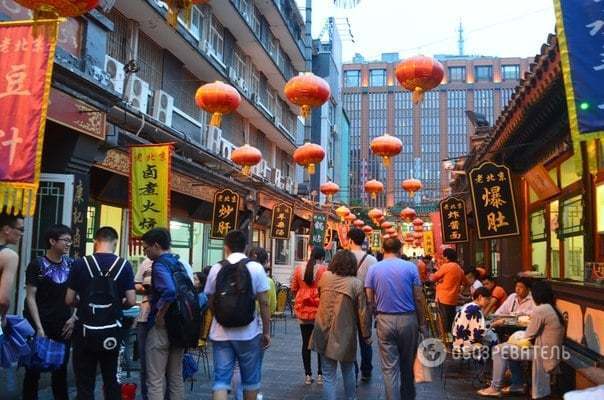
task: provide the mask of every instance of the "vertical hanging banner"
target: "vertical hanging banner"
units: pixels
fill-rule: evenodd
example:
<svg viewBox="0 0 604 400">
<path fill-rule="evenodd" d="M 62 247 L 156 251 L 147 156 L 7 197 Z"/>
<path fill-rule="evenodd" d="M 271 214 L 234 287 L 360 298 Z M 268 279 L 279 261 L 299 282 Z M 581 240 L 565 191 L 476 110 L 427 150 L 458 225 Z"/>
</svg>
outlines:
<svg viewBox="0 0 604 400">
<path fill-rule="evenodd" d="M 510 171 L 506 166 L 495 164 L 491 162 L 485 162 L 477 168 L 472 169 L 469 175 L 472 199 L 474 210 L 479 239 L 488 239 L 520 235 Z"/>
<path fill-rule="evenodd" d="M 432 231 L 425 231 L 423 235 L 423 243 L 424 255 L 434 255 L 434 236 Z"/>
<path fill-rule="evenodd" d="M 33 21 L 0 22 L 0 109 L 2 113 L 0 120 L 0 208 L 6 207 L 9 212 L 30 216 L 34 215 L 41 168 L 41 162 L 47 111 L 59 20 L 39 20 L 33 26 Z"/>
<path fill-rule="evenodd" d="M 172 145 L 168 144 L 130 146 L 129 151 L 130 168 L 129 181 L 130 234 L 131 243 L 138 243 L 143 234 L 152 229 L 158 227 L 169 228 L 170 216 L 170 188 Z"/>
<path fill-rule="evenodd" d="M 554 0 L 556 15 L 556 23 L 567 102 L 571 134 L 575 143 L 604 136 L 604 10 L 604 2 L 600 0 Z"/>
<path fill-rule="evenodd" d="M 443 243 L 448 244 L 468 242 L 468 237 L 467 218 L 465 202 L 464 200 L 453 197 L 442 200 L 440 203 L 442 238 Z"/>
<path fill-rule="evenodd" d="M 228 232 L 237 228 L 240 197 L 239 194 L 229 189 L 225 189 L 215 193 L 214 198 L 212 221 L 212 227 L 210 237 L 213 239 L 224 239 Z"/>
<path fill-rule="evenodd" d="M 323 246 L 325 242 L 326 233 L 327 227 L 327 214 L 314 214 L 312 222 L 312 231 L 311 242 L 312 246 Z"/>
<path fill-rule="evenodd" d="M 291 225 L 293 218 L 293 207 L 288 205 L 285 203 L 278 203 L 273 209 L 272 217 L 271 234 L 271 238 L 278 239 L 289 239 L 291 227 Z"/>
</svg>

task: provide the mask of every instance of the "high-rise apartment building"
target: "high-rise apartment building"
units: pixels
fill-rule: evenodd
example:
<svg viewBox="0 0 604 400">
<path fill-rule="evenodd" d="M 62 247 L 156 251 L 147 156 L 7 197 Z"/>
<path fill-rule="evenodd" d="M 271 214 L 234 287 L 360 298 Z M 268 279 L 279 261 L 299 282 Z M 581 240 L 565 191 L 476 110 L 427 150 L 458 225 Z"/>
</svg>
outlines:
<svg viewBox="0 0 604 400">
<path fill-rule="evenodd" d="M 530 58 L 502 58 L 475 56 L 458 56 L 438 55 L 434 57 L 444 65 L 445 75 L 442 83 L 438 88 L 426 93 L 422 103 L 413 105 L 411 93 L 401 88 L 396 79 L 395 72 L 398 58 L 387 52 L 380 61 L 367 62 L 357 53 L 353 63 L 343 65 L 343 97 L 344 107 L 350 119 L 350 201 L 367 200 L 364 190 L 365 181 L 376 178 L 386 185 L 386 192 L 378 197 L 376 205 L 382 207 L 398 204 L 433 205 L 441 198 L 442 192 L 449 185 L 449 176 L 444 170 L 442 160 L 459 157 L 469 152 L 469 139 L 474 129 L 466 117 L 466 109 L 483 115 L 491 125 L 508 102 L 521 77 L 528 70 Z M 403 150 L 393 161 L 391 169 L 385 169 L 380 158 L 372 155 L 369 147 L 371 140 L 385 133 L 390 133 L 403 141 Z M 412 201 L 400 186 L 402 181 L 412 176 L 423 181 L 423 189 Z"/>
</svg>

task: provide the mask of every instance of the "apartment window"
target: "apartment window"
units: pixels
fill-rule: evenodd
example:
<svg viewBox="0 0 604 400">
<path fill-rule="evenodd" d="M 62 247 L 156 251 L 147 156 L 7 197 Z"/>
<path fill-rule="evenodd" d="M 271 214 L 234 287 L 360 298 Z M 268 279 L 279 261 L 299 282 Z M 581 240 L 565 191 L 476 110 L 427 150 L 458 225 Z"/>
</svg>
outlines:
<svg viewBox="0 0 604 400">
<path fill-rule="evenodd" d="M 216 18 L 212 16 L 212 21 L 210 31 L 210 45 L 213 51 L 214 55 L 218 57 L 222 62 L 224 55 L 224 28 Z"/>
<path fill-rule="evenodd" d="M 520 66 L 518 65 L 503 65 L 502 68 L 502 77 L 503 81 L 515 80 L 519 80 L 520 78 Z"/>
<path fill-rule="evenodd" d="M 463 66 L 457 66 L 455 67 L 450 67 L 448 68 L 448 72 L 449 82 L 465 82 L 466 80 L 466 68 Z"/>
<path fill-rule="evenodd" d="M 488 65 L 490 66 L 475 66 L 475 78 L 476 82 L 489 82 L 493 81 L 493 70 L 492 66 Z"/>
<path fill-rule="evenodd" d="M 353 70 L 349 71 L 345 71 L 344 76 L 344 83 L 346 87 L 356 87 L 360 86 L 361 80 L 361 74 L 359 70 Z"/>
<path fill-rule="evenodd" d="M 374 69 L 370 71 L 370 86 L 377 87 L 385 86 L 386 84 L 386 70 L 382 69 Z"/>
<path fill-rule="evenodd" d="M 532 262 L 533 270 L 538 272 L 545 276 L 546 274 L 547 252 L 547 243 L 546 218 L 545 209 L 538 210 L 540 211 L 535 212 L 530 215 L 530 233 L 532 252 Z"/>
<path fill-rule="evenodd" d="M 233 60 L 232 65 L 234 69 L 236 77 L 237 79 L 245 78 L 246 74 L 245 73 L 245 57 L 240 49 L 235 49 L 233 53 Z"/>
</svg>

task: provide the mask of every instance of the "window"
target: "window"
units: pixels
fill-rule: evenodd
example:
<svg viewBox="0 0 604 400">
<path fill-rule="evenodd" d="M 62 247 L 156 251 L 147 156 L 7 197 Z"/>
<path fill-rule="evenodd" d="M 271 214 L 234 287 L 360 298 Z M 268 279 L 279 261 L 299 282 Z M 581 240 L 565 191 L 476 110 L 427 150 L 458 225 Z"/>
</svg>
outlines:
<svg viewBox="0 0 604 400">
<path fill-rule="evenodd" d="M 502 68 L 502 77 L 503 81 L 518 80 L 520 79 L 520 66 L 518 65 L 503 65 Z"/>
<path fill-rule="evenodd" d="M 274 264 L 285 265 L 289 264 L 289 240 L 281 239 L 275 239 L 275 247 Z"/>
<path fill-rule="evenodd" d="M 560 278 L 560 241 L 558 237 L 559 221 L 559 201 L 555 200 L 557 201 L 551 202 L 549 208 L 550 214 L 550 237 L 551 259 L 550 263 L 551 265 L 551 269 L 550 274 L 552 278 Z"/>
<path fill-rule="evenodd" d="M 563 201 L 561 205 L 561 212 L 562 216 L 561 220 L 560 239 L 563 240 L 564 248 L 564 278 L 574 280 L 582 281 L 584 278 L 583 274 L 584 264 L 584 242 L 583 238 L 584 232 L 582 223 L 583 215 L 582 211 L 583 207 L 582 196 L 577 196 Z"/>
<path fill-rule="evenodd" d="M 215 56 L 221 61 L 223 61 L 224 53 L 224 28 L 214 16 L 212 19 L 210 31 L 210 45 Z"/>
<path fill-rule="evenodd" d="M 532 270 L 538 272 L 539 272 L 545 276 L 546 272 L 547 254 L 547 240 L 545 210 L 540 210 L 530 215 L 530 234 L 532 250 Z"/>
<path fill-rule="evenodd" d="M 448 78 L 449 82 L 465 82 L 466 80 L 466 68 L 463 66 L 458 66 L 456 67 L 449 67 L 448 70 Z"/>
<path fill-rule="evenodd" d="M 351 71 L 345 71 L 344 76 L 344 85 L 347 87 L 359 87 L 360 85 L 361 75 L 359 70 L 353 70 Z"/>
<path fill-rule="evenodd" d="M 370 71 L 370 86 L 374 87 L 378 87 L 385 86 L 386 84 L 386 70 L 380 69 L 375 69 Z"/>
<path fill-rule="evenodd" d="M 561 164 L 560 167 L 561 188 L 564 188 L 580 180 L 581 176 L 577 172 L 577 163 L 579 162 L 577 159 L 577 155 L 573 154 L 573 156 Z"/>
<path fill-rule="evenodd" d="M 475 81 L 478 82 L 492 82 L 493 78 L 493 70 L 492 66 L 488 65 L 490 66 L 475 66 Z"/>
</svg>

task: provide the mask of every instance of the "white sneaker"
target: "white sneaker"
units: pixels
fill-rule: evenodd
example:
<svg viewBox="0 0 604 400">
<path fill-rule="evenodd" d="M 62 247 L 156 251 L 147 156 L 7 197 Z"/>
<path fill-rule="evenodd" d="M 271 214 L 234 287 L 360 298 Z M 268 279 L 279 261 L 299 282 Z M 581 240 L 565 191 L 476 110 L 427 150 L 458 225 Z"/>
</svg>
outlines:
<svg viewBox="0 0 604 400">
<path fill-rule="evenodd" d="M 306 374 L 304 383 L 307 385 L 308 385 L 312 384 L 312 380 L 313 381 L 311 376 Z"/>
<path fill-rule="evenodd" d="M 324 380 L 322 375 L 318 375 L 317 378 L 317 383 L 318 385 L 322 385 L 324 384 Z"/>
</svg>

